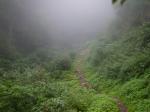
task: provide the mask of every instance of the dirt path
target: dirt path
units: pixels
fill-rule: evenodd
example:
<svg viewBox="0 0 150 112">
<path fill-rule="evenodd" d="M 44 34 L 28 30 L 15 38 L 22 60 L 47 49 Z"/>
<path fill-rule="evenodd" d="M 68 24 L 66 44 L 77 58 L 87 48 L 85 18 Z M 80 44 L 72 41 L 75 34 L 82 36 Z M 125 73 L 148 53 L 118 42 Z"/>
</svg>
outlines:
<svg viewBox="0 0 150 112">
<path fill-rule="evenodd" d="M 83 73 L 78 69 L 75 71 L 76 76 L 77 76 L 81 86 L 87 88 L 88 89 L 92 88 L 88 81 L 86 80 Z"/>
<path fill-rule="evenodd" d="M 80 81 L 80 86 L 84 87 L 88 89 L 91 89 L 92 87 L 89 83 L 85 78 L 84 73 L 81 72 L 79 68 L 78 69 L 77 68 L 75 72 L 77 79 L 78 77 L 79 83 Z M 117 105 L 120 111 L 121 112 L 128 112 L 128 110 L 126 106 L 124 105 L 122 101 L 117 98 L 113 98 Z"/>
<path fill-rule="evenodd" d="M 127 108 L 120 99 L 116 98 L 114 98 L 115 102 L 116 102 L 118 107 L 120 111 L 121 112 L 128 112 L 128 109 Z"/>
<path fill-rule="evenodd" d="M 78 60 L 79 59 L 77 63 L 76 62 L 75 74 L 79 81 L 81 87 L 87 88 L 88 89 L 92 89 L 92 85 L 86 80 L 85 76 L 80 67 L 82 60 L 82 56 L 84 56 L 84 52 L 82 52 L 81 56 L 80 54 L 81 58 L 79 56 Z M 128 110 L 126 106 L 124 104 L 119 98 L 115 97 L 113 98 L 117 105 L 120 111 L 121 112 L 128 112 Z"/>
</svg>

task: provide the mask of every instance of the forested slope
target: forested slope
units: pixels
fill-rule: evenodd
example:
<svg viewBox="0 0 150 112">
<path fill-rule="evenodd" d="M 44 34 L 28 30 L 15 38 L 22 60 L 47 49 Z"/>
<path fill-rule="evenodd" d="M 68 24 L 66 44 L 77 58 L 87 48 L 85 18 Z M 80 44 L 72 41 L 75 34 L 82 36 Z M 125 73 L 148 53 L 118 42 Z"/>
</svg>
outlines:
<svg viewBox="0 0 150 112">
<path fill-rule="evenodd" d="M 116 10 L 116 18 L 111 23 L 106 31 L 100 33 L 97 38 L 81 44 L 80 46 L 77 41 L 77 47 L 73 48 L 67 42 L 62 39 L 53 39 L 49 33 L 50 29 L 44 30 L 45 23 L 40 23 L 36 15 L 31 4 L 36 2 L 28 0 L 25 1 L 21 0 L 8 1 L 10 0 L 1 0 L 0 3 L 0 112 L 124 112 L 118 106 L 120 102 L 129 112 L 150 112 L 150 33 L 150 12 L 149 14 L 150 6 L 149 0 L 144 0 L 140 1 L 134 0 L 122 0 L 122 6 L 115 4 L 113 5 Z M 113 0 L 114 4 L 118 0 Z M 24 7 L 25 4 L 30 7 Z M 115 102 L 117 98 L 119 102 Z"/>
<path fill-rule="evenodd" d="M 127 31 L 122 34 L 120 38 L 116 39 L 115 38 L 99 39 L 99 40 L 93 48 L 95 50 L 92 50 L 93 54 L 89 59 L 94 68 L 96 68 L 99 72 L 99 74 L 103 74 L 107 77 L 108 74 L 108 78 L 120 79 L 124 80 L 128 80 L 133 77 L 142 77 L 142 73 L 143 75 L 145 71 L 149 69 L 150 60 L 149 56 L 150 56 L 150 31 L 150 24 L 148 23 L 146 23 L 141 26 L 130 29 L 130 31 Z"/>
<path fill-rule="evenodd" d="M 90 52 L 86 62 L 85 63 L 86 66 L 85 69 L 89 82 L 94 86 L 92 87 L 102 94 L 106 94 L 113 97 L 115 96 L 121 98 L 127 107 L 129 112 L 150 112 L 150 94 L 149 96 L 150 90 L 150 34 L 149 11 L 149 2 L 145 0 L 143 1 L 136 1 L 138 2 L 130 1 L 123 3 L 128 5 L 123 5 L 122 9 L 118 13 L 118 18 L 116 22 L 114 22 L 112 26 L 110 26 L 109 30 L 103 34 L 100 34 L 97 40 L 88 45 L 91 52 Z"/>
<path fill-rule="evenodd" d="M 150 109 L 150 94 L 149 96 L 150 90 L 150 25 L 149 23 L 145 23 L 142 25 L 138 25 L 140 26 L 133 27 L 126 31 L 121 33 L 121 34 L 120 38 L 103 38 L 96 42 L 94 42 L 94 46 L 91 49 L 91 54 L 88 59 L 88 63 L 85 63 L 90 67 L 85 69 L 90 72 L 86 74 L 92 74 L 87 76 L 91 78 L 89 78 L 89 81 L 93 84 L 95 89 L 100 92 L 102 93 L 109 94 L 113 96 L 119 96 L 125 102 L 129 109 L 129 112 L 148 112 Z M 94 74 L 96 75 L 91 75 Z"/>
</svg>

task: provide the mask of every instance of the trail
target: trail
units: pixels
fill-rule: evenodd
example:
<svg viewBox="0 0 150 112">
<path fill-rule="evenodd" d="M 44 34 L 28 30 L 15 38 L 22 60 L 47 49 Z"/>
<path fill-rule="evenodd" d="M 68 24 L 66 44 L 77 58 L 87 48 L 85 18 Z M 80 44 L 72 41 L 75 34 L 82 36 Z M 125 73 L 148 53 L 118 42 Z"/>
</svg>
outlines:
<svg viewBox="0 0 150 112">
<path fill-rule="evenodd" d="M 84 57 L 88 52 L 89 54 L 89 50 L 88 49 L 84 50 L 83 52 L 80 52 L 82 53 L 78 55 L 80 56 L 78 56 L 76 65 L 75 70 L 75 74 L 79 81 L 81 87 L 83 87 L 89 89 L 93 89 L 91 84 L 89 83 L 85 77 L 85 75 L 81 68 L 81 64 L 84 59 Z M 119 108 L 120 112 L 128 112 L 128 109 L 120 99 L 116 97 L 113 97 L 113 98 L 116 103 L 118 108 Z"/>
<path fill-rule="evenodd" d="M 88 89 L 92 88 L 88 81 L 85 79 L 84 74 L 79 70 L 81 69 L 77 69 L 75 72 L 75 73 L 78 78 L 80 82 L 80 84 L 83 88 L 84 87 Z"/>
</svg>

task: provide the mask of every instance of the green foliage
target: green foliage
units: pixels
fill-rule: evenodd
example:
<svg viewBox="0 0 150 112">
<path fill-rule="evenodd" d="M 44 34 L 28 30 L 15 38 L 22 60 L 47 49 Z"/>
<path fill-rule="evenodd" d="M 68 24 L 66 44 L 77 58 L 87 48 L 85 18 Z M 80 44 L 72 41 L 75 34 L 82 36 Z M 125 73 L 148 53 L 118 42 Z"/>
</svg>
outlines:
<svg viewBox="0 0 150 112">
<path fill-rule="evenodd" d="M 149 102 L 150 97 L 149 92 L 150 94 L 150 85 L 149 80 L 139 79 L 136 79 L 132 80 L 123 85 L 120 91 L 119 92 L 120 96 L 124 96 L 124 100 L 128 103 L 129 106 L 130 104 L 130 108 L 129 108 L 131 112 L 133 111 L 137 112 L 148 111 L 150 110 L 150 100 Z"/>
<path fill-rule="evenodd" d="M 46 100 L 46 101 L 41 103 L 40 106 L 37 107 L 33 109 L 34 111 L 35 112 L 64 112 L 65 107 L 63 106 L 65 106 L 64 101 L 58 98 L 53 98 Z"/>
<path fill-rule="evenodd" d="M 121 36 L 116 38 L 113 34 L 108 34 L 103 38 L 96 42 L 94 47 L 92 47 L 91 54 L 93 54 L 88 57 L 88 62 L 89 68 L 85 68 L 87 69 L 91 69 L 96 72 L 93 72 L 89 74 L 92 75 L 89 79 L 94 88 L 98 91 L 104 94 L 109 94 L 112 96 L 119 96 L 128 108 L 128 112 L 148 112 L 150 109 L 150 94 L 149 96 L 150 90 L 150 81 L 149 83 L 150 77 L 150 44 L 150 23 L 144 23 L 143 25 L 136 27 L 129 28 L 128 30 L 119 32 Z M 96 112 L 97 111 L 95 105 L 99 104 L 96 102 L 92 109 Z"/>
<path fill-rule="evenodd" d="M 140 27 L 136 28 L 134 28 L 130 31 L 125 34 L 123 33 L 121 38 L 112 40 L 114 39 L 110 39 L 100 40 L 97 44 L 93 49 L 97 49 L 93 51 L 92 52 L 93 55 L 89 57 L 89 60 L 92 66 L 97 67 L 97 71 L 99 71 L 99 74 L 106 76 L 110 78 L 117 78 L 121 79 L 126 80 L 132 77 L 137 77 L 142 76 L 145 70 L 149 69 L 150 65 L 150 60 L 149 56 L 150 56 L 149 52 L 150 48 L 149 46 L 150 42 L 149 39 L 150 27 L 149 23 L 147 23 Z"/>
<path fill-rule="evenodd" d="M 0 97 L 0 111 L 3 112 L 27 112 L 25 111 L 31 112 L 31 110 L 34 104 L 35 105 L 36 103 L 36 97 L 31 94 L 30 91 L 31 88 L 27 88 L 22 86 L 18 86 L 16 85 L 11 87 L 7 87 L 7 86 L 1 84 L 0 87 L 0 92 L 1 90 Z"/>
<path fill-rule="evenodd" d="M 114 101 L 112 101 L 114 100 L 108 97 L 109 96 L 102 95 L 100 96 L 95 96 L 93 103 L 92 103 L 87 112 L 119 112 L 118 108 Z"/>
<path fill-rule="evenodd" d="M 8 0 L 1 0 L 0 2 L 2 11 L 0 13 L 0 55 L 0 112 L 120 112 L 115 101 L 109 95 L 114 95 L 120 97 L 127 106 L 130 112 L 148 112 L 150 109 L 150 85 L 149 81 L 150 77 L 150 29 L 150 23 L 143 23 L 145 20 L 145 16 L 149 15 L 149 11 L 145 4 L 147 0 L 136 2 L 127 2 L 132 3 L 131 6 L 124 6 L 126 14 L 124 12 L 124 8 L 119 15 L 124 19 L 116 21 L 122 25 L 116 26 L 118 30 L 113 26 L 114 30 L 109 33 L 99 40 L 93 48 L 91 54 L 88 59 L 92 68 L 96 73 L 92 73 L 92 76 L 89 80 L 92 86 L 96 90 L 80 88 L 76 79 L 70 75 L 74 74 L 72 67 L 72 62 L 75 57 L 75 53 L 67 49 L 63 50 L 52 48 L 46 48 L 44 44 L 50 44 L 42 40 L 48 40 L 46 32 L 41 30 L 36 22 L 30 26 L 28 23 L 32 23 L 32 19 L 31 21 L 26 20 L 27 24 L 17 24 L 23 22 L 23 18 L 18 15 L 24 15 L 24 11 L 19 10 L 22 6 L 21 2 L 11 2 Z M 141 24 L 141 26 L 128 29 L 131 26 L 136 26 Z M 120 0 L 122 5 L 126 0 Z M 144 17 L 140 17 L 142 12 L 144 12 Z M 119 0 L 113 0 L 113 3 L 117 2 Z M 132 18 L 136 15 L 138 16 L 134 19 Z M 141 10 L 137 12 L 137 8 Z M 81 54 L 86 56 L 86 53 Z M 108 95 L 101 95 L 104 94 L 110 94 Z M 100 92 L 102 94 L 96 94 Z M 127 26 L 125 23 L 126 20 Z"/>
<path fill-rule="evenodd" d="M 73 56 L 69 55 L 69 53 L 65 53 L 59 52 L 55 48 L 55 51 L 51 50 L 49 51 L 45 50 L 38 51 L 38 52 L 27 57 L 21 57 L 21 56 L 17 59 L 12 60 L 12 59 L 5 58 L 1 58 L 0 61 L 1 61 L 0 66 L 0 80 L 1 78 L 0 85 L 0 111 L 3 112 L 46 112 L 67 112 L 64 110 L 67 110 L 66 103 L 67 102 L 64 98 L 63 100 L 62 97 L 63 92 L 67 91 L 65 87 L 68 87 L 67 83 L 62 83 L 60 82 L 64 80 L 65 75 L 71 70 Z M 62 80 L 58 82 L 58 80 Z M 68 108 L 71 109 L 73 108 Z"/>
<path fill-rule="evenodd" d="M 31 84 L 26 86 L 14 85 L 13 83 L 9 83 L 9 85 L 8 86 L 8 82 L 5 84 L 1 84 L 0 87 L 0 111 L 3 112 L 41 112 L 45 111 L 50 112 L 63 112 L 63 110 L 67 107 L 64 107 L 64 101 L 61 99 L 60 98 L 63 91 L 65 91 L 64 85 L 62 84 L 56 84 L 58 83 L 52 84 L 53 83 L 45 84 L 44 82 L 40 82 L 35 85 L 31 85 Z"/>
<path fill-rule="evenodd" d="M 75 89 L 70 89 L 70 91 L 67 91 L 66 95 L 64 97 L 67 103 L 67 107 L 73 108 L 74 109 L 78 111 L 76 112 L 80 111 L 83 112 L 87 112 L 87 110 L 91 103 L 93 99 L 93 97 L 95 94 L 94 95 L 92 91 L 89 91 L 83 88 L 76 87 Z"/>
<path fill-rule="evenodd" d="M 124 85 L 123 86 L 121 89 L 121 95 L 123 95 L 128 96 L 129 100 L 130 98 L 132 99 L 136 98 L 137 99 L 143 98 L 141 99 L 145 98 L 146 99 L 150 97 L 149 94 L 149 87 L 148 89 L 149 84 L 148 80 L 146 81 L 147 80 L 135 79 L 131 81 L 130 81 Z M 130 96 L 131 94 L 131 98 Z M 133 96 L 134 95 L 136 96 Z"/>
</svg>

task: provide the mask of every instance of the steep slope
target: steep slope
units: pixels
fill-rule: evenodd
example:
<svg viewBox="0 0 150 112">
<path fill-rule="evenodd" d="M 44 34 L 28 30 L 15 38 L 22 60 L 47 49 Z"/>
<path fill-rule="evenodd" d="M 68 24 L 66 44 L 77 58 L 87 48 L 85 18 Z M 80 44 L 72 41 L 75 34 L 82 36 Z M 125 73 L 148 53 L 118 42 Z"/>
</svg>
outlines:
<svg viewBox="0 0 150 112">
<path fill-rule="evenodd" d="M 109 77 L 107 78 L 118 78 L 123 80 L 127 80 L 133 77 L 142 77 L 145 71 L 149 69 L 150 67 L 150 24 L 145 24 L 142 26 L 137 28 L 133 28 L 128 31 L 124 33 L 122 33 L 121 37 L 117 39 L 113 38 L 100 39 L 93 48 L 95 50 L 92 50 L 92 56 L 89 57 L 89 60 L 92 66 L 97 68 L 97 72 L 98 70 L 100 75 L 101 74 L 107 76 Z"/>
<path fill-rule="evenodd" d="M 130 29 L 121 35 L 120 38 L 108 38 L 104 38 L 99 40 L 98 42 L 94 43 L 94 47 L 92 47 L 90 55 L 86 64 L 89 65 L 86 69 L 88 72 L 88 76 L 89 80 L 97 91 L 104 93 L 121 97 L 121 98 L 129 108 L 129 112 L 146 112 L 150 111 L 150 94 L 149 96 L 150 90 L 150 24 L 146 23 L 141 26 Z"/>
<path fill-rule="evenodd" d="M 102 100 L 109 99 L 107 102 L 103 103 L 104 102 L 99 100 L 101 100 L 101 98 L 96 100 L 98 101 L 95 104 L 95 102 L 91 104 L 91 106 L 89 110 L 89 112 L 94 112 L 99 110 L 100 111 L 114 111 L 118 112 L 116 111 L 123 112 L 128 112 L 128 111 L 127 107 L 123 104 L 124 103 L 117 98 L 115 97 L 110 97 L 106 95 L 105 94 L 105 98 Z M 87 56 L 85 55 L 89 55 L 89 49 L 83 49 L 79 55 L 76 60 L 75 73 L 75 74 L 79 81 L 81 87 L 88 89 L 93 89 L 95 91 L 91 84 L 89 83 L 85 77 L 86 75 L 84 74 L 82 66 L 83 66 L 84 58 Z M 101 105 L 105 105 L 106 107 L 107 108 L 103 108 L 102 109 Z M 100 96 L 102 95 L 98 94 L 96 94 Z M 115 108 L 117 109 L 112 109 Z M 100 106 L 101 108 L 99 108 Z M 115 105 L 112 105 L 113 104 Z M 98 106 L 95 106 L 96 105 Z"/>
</svg>

